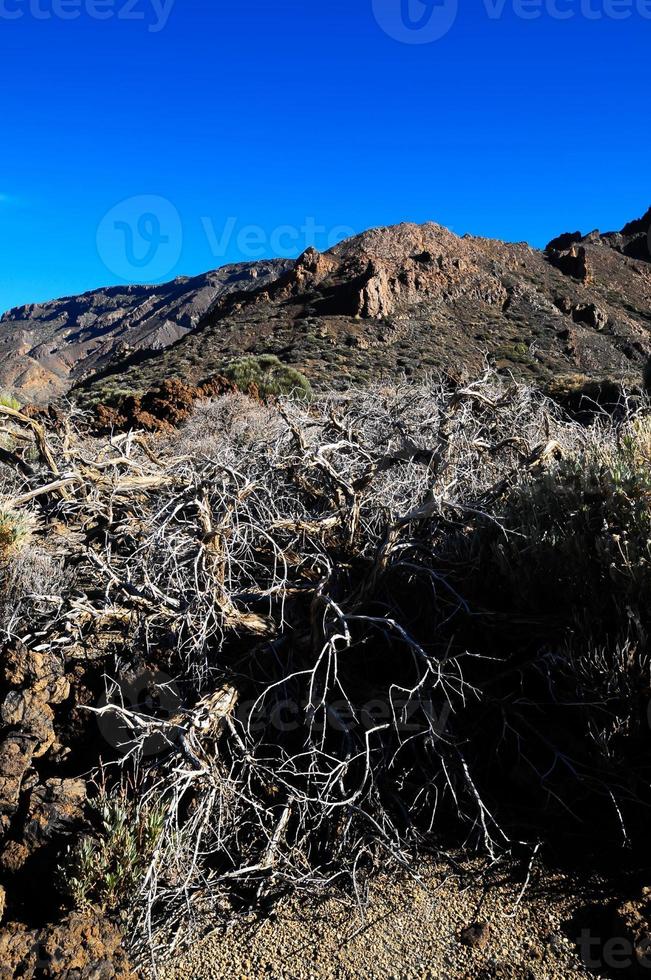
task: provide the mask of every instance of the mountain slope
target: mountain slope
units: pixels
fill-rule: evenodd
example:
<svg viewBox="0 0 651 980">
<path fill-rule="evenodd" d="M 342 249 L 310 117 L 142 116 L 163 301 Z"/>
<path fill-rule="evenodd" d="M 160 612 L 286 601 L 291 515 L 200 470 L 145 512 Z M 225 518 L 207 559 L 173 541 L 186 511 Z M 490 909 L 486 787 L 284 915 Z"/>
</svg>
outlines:
<svg viewBox="0 0 651 980">
<path fill-rule="evenodd" d="M 22 400 L 44 404 L 71 390 L 82 403 L 113 402 L 125 394 L 146 391 L 168 378 L 195 385 L 222 371 L 227 363 L 245 354 L 271 353 L 304 372 L 314 384 L 331 386 L 401 373 L 411 375 L 442 368 L 456 370 L 477 368 L 488 353 L 498 366 L 542 382 L 560 374 L 638 375 L 651 350 L 651 265 L 648 242 L 651 208 L 644 217 L 625 226 L 620 232 L 560 235 L 543 252 L 529 246 L 467 236 L 461 238 L 434 223 L 373 229 L 342 243 L 323 255 L 311 248 L 297 260 L 262 261 L 234 266 L 160 286 L 105 289 L 54 302 L 10 311 L 0 319 L 0 387 L 13 391 Z"/>
<path fill-rule="evenodd" d="M 279 274 L 286 265 L 279 261 L 232 265 L 194 278 L 180 278 L 161 286 L 129 286 L 98 289 L 79 296 L 11 309 L 0 318 L 0 389 L 8 389 L 18 394 L 21 399 L 44 403 L 66 392 L 76 382 L 135 351 L 158 351 L 177 341 L 194 328 L 217 298 L 234 290 L 245 291 Z"/>
<path fill-rule="evenodd" d="M 196 384 L 243 354 L 272 353 L 303 371 L 317 385 L 339 385 L 403 372 L 410 375 L 440 368 L 457 370 L 479 366 L 487 353 L 502 367 L 541 381 L 566 373 L 638 375 L 651 349 L 651 261 L 625 253 L 642 232 L 561 236 L 544 253 L 523 243 L 513 244 L 468 236 L 460 238 L 438 225 L 432 223 L 375 229 L 342 243 L 323 256 L 311 248 L 288 271 L 250 291 L 221 296 L 192 332 L 165 350 L 112 371 L 79 387 L 75 393 L 85 401 L 100 401 L 154 386 L 165 376 Z"/>
</svg>

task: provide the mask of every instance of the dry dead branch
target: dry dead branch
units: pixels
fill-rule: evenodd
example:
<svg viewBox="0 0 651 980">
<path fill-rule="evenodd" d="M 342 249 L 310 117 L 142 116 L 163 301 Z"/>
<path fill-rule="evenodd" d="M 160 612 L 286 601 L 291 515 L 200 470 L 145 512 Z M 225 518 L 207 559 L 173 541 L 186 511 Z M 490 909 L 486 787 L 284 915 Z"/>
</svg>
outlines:
<svg viewBox="0 0 651 980">
<path fill-rule="evenodd" d="M 0 409 L 35 447 L 39 465 L 26 467 L 18 453 L 1 455 L 0 461 L 20 470 L 21 487 L 11 505 L 35 511 L 44 525 L 65 528 L 69 565 L 75 568 L 76 588 L 38 623 L 22 623 L 22 639 L 77 647 L 104 638 L 122 671 L 155 662 L 163 650 L 178 695 L 178 711 L 162 719 L 115 700 L 97 710 L 118 716 L 131 732 L 121 767 L 136 763 L 144 800 L 154 800 L 165 809 L 164 829 L 131 916 L 149 937 L 161 923 L 190 923 L 207 899 L 222 901 L 236 887 L 256 897 L 286 888 L 323 889 L 389 857 L 405 864 L 411 847 L 433 831 L 440 811 L 453 807 L 461 823 L 495 855 L 509 847 L 509 833 L 499 825 L 451 721 L 480 699 L 473 652 L 459 647 L 452 622 L 469 607 L 449 576 L 454 541 L 479 514 L 497 522 L 494 502 L 524 475 L 595 437 L 568 421 L 531 390 L 487 375 L 457 391 L 444 381 L 329 395 L 314 404 L 288 401 L 271 408 L 230 395 L 199 407 L 195 418 L 175 436 L 154 443 L 134 432 L 103 442 L 70 431 L 57 434 L 12 409 Z M 154 732 L 164 739 L 154 756 L 146 750 Z"/>
</svg>

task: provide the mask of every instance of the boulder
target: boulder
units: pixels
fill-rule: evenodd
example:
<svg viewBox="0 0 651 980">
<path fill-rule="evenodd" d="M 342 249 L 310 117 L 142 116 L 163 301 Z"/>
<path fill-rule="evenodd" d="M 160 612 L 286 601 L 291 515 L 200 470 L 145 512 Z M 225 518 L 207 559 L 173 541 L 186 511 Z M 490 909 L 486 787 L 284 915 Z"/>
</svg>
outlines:
<svg viewBox="0 0 651 980">
<path fill-rule="evenodd" d="M 17 977 L 43 976 L 63 980 L 136 980 L 136 975 L 131 969 L 122 946 L 122 937 L 114 924 L 96 914 L 74 913 L 60 923 L 43 929 L 29 929 L 22 924 L 10 923 L 0 930 L 0 980 L 13 980 Z"/>
</svg>

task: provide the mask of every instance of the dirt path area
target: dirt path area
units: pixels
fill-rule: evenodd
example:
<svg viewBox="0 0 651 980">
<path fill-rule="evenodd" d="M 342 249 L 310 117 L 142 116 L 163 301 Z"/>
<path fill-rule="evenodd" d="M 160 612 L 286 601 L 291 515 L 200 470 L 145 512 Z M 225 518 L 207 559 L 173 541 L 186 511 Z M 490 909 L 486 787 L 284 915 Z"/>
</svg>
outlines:
<svg viewBox="0 0 651 980">
<path fill-rule="evenodd" d="M 597 880 L 583 883 L 580 889 L 562 874 L 534 873 L 525 899 L 517 904 L 521 887 L 507 868 L 494 869 L 479 881 L 480 865 L 476 865 L 477 879 L 470 886 L 444 868 L 430 865 L 421 869 L 422 886 L 412 880 L 379 879 L 371 885 L 369 906 L 363 921 L 351 900 L 331 898 L 317 905 L 302 906 L 295 901 L 283 903 L 272 918 L 244 920 L 229 930 L 218 929 L 194 947 L 189 954 L 163 966 L 160 980 L 208 980 L 214 978 L 345 978 L 435 978 L 441 980 L 565 980 L 596 975 L 585 966 L 595 967 L 599 954 L 595 947 L 584 945 L 583 952 L 568 936 L 577 909 L 599 901 L 603 893 Z"/>
</svg>

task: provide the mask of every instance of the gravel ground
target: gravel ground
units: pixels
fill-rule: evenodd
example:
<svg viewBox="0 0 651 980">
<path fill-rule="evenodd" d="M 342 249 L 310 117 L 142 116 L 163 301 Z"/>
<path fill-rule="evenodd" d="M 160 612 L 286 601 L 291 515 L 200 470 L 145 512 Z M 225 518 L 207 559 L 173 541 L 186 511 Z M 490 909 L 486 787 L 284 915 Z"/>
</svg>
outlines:
<svg viewBox="0 0 651 980">
<path fill-rule="evenodd" d="M 208 980 L 214 978 L 329 978 L 352 977 L 379 978 L 435 978 L 439 980 L 568 980 L 595 975 L 584 967 L 580 953 L 564 930 L 578 907 L 597 902 L 603 893 L 598 880 L 584 881 L 580 888 L 563 874 L 534 871 L 525 898 L 518 904 L 521 885 L 509 867 L 489 870 L 478 863 L 470 868 L 475 873 L 472 885 L 440 866 L 430 865 L 420 868 L 422 886 L 412 880 L 376 879 L 370 889 L 370 901 L 363 921 L 353 903 L 344 897 L 303 905 L 294 900 L 283 903 L 271 917 L 242 919 L 229 929 L 217 928 L 183 956 L 165 964 L 159 974 L 160 980 Z"/>
</svg>

